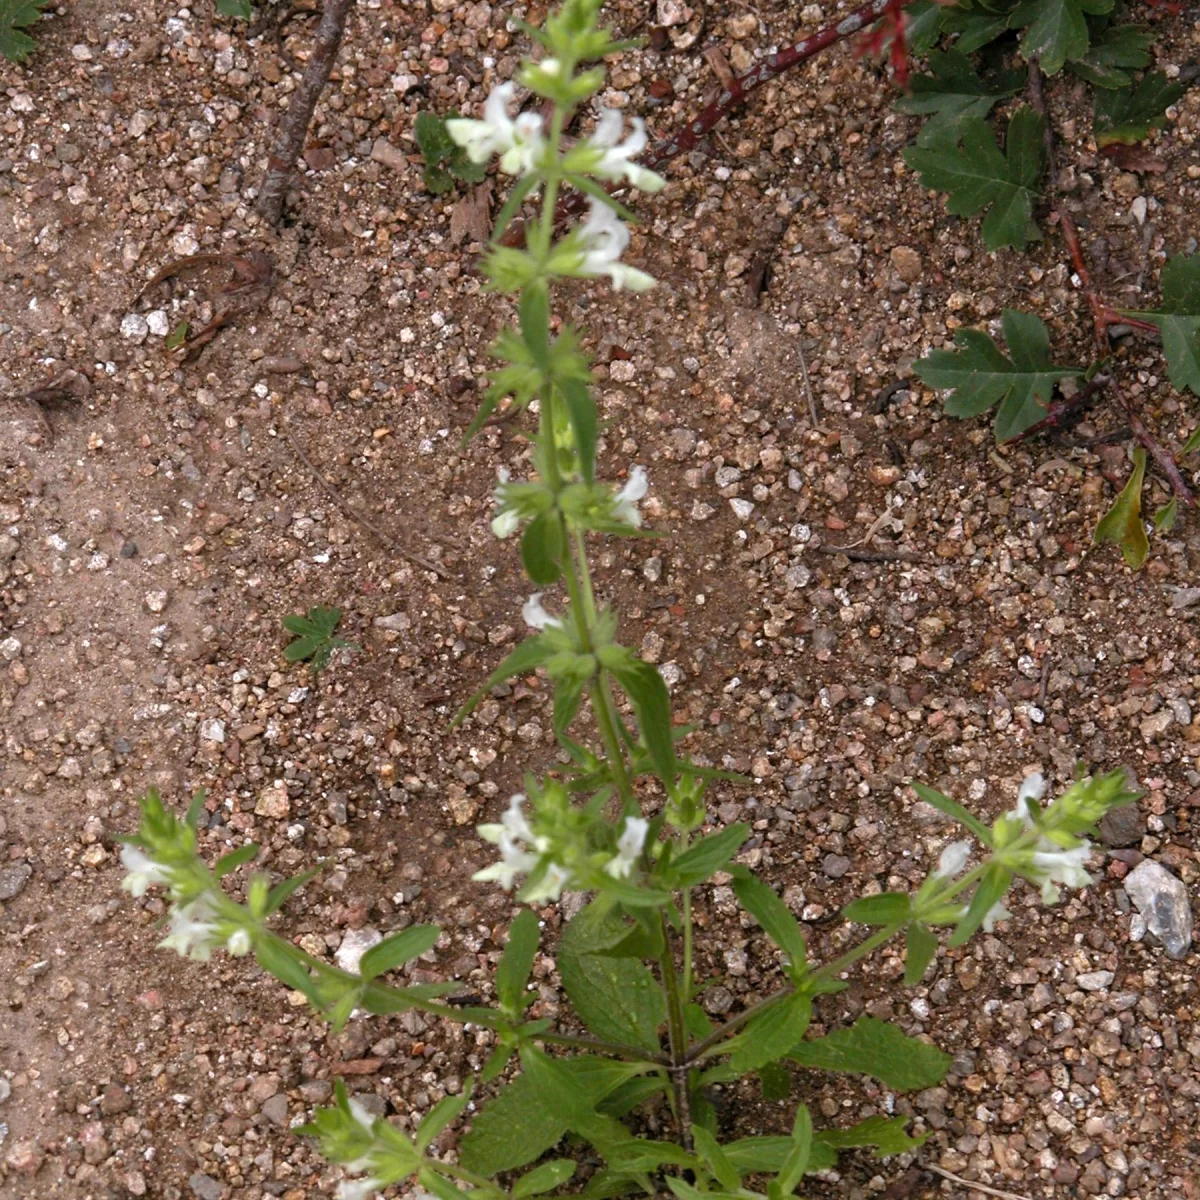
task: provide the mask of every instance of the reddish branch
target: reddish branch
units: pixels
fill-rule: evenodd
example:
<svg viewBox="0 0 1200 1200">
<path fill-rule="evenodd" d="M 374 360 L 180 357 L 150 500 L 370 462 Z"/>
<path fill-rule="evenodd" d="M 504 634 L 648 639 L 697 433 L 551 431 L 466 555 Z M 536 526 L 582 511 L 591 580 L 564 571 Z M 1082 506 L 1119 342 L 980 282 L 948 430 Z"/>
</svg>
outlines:
<svg viewBox="0 0 1200 1200">
<path fill-rule="evenodd" d="M 649 168 L 658 169 L 671 160 L 694 149 L 709 132 L 745 100 L 749 94 L 787 70 L 809 60 L 824 50 L 868 27 L 886 13 L 896 13 L 897 20 L 901 19 L 898 10 L 903 6 L 901 0 L 870 0 L 835 23 L 777 53 L 769 55 L 743 76 L 734 78 L 715 100 L 704 108 L 679 131 L 654 145 L 642 161 Z M 573 193 L 561 201 L 556 210 L 556 222 L 580 212 L 586 204 L 586 197 L 580 193 Z M 519 244 L 523 235 L 523 222 L 513 221 L 502 240 L 505 245 Z"/>
<path fill-rule="evenodd" d="M 300 156 L 316 104 L 329 79 L 342 39 L 348 14 L 355 0 L 325 0 L 322 16 L 316 34 L 314 46 L 300 82 L 281 121 L 268 157 L 268 170 L 256 203 L 257 212 L 272 226 L 279 223 L 287 188 L 297 160 Z"/>
<path fill-rule="evenodd" d="M 1093 334 L 1098 353 L 1104 359 L 1109 353 L 1108 330 L 1111 325 L 1121 323 L 1158 333 L 1157 327 L 1123 315 L 1106 304 L 1093 285 L 1072 218 L 1064 205 L 1057 205 L 1055 216 L 1075 272 L 1086 297 L 1093 316 Z M 1195 506 L 1195 500 L 1173 456 L 1154 436 L 1143 422 L 1129 399 L 1114 384 L 1113 391 L 1123 411 L 1131 431 L 1170 483 L 1174 495 L 1187 506 Z M 1035 60 L 1029 63 L 1028 87 L 1030 104 L 1044 120 L 1044 139 L 1051 190 L 1057 200 L 1058 178 L 1054 133 L 1046 108 L 1040 66 Z"/>
</svg>

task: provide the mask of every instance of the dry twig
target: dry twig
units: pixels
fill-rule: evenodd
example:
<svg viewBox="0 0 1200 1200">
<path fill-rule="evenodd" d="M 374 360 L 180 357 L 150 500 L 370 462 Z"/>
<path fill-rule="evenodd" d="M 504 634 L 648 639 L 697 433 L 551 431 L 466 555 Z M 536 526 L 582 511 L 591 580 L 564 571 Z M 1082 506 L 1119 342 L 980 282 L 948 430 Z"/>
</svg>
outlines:
<svg viewBox="0 0 1200 1200">
<path fill-rule="evenodd" d="M 329 481 L 302 448 L 289 427 L 285 424 L 284 433 L 293 451 L 309 470 L 318 483 L 348 516 L 371 533 L 398 556 L 443 578 L 450 578 L 449 573 L 441 566 L 408 550 L 393 537 L 351 506 Z"/>
<path fill-rule="evenodd" d="M 1003 1200 L 1030 1200 L 1030 1198 L 1019 1194 L 999 1189 L 974 1181 L 969 1180 L 937 1166 L 927 1163 L 922 1165 L 924 1169 L 968 1189 Z"/>
</svg>

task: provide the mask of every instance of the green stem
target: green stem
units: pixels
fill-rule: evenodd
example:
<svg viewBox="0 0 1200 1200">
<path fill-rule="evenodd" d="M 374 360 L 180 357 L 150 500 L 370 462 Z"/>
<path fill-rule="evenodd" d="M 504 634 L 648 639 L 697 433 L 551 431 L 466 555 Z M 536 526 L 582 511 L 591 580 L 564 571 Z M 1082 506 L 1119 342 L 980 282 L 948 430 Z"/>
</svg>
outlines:
<svg viewBox="0 0 1200 1200">
<path fill-rule="evenodd" d="M 660 970 L 667 1010 L 670 1053 L 670 1073 L 674 1089 L 680 1143 L 689 1151 L 692 1147 L 690 1108 L 690 1076 L 686 1026 L 682 999 L 674 959 L 674 954 L 669 925 L 664 911 L 661 915 L 663 939 L 663 949 L 660 959 Z"/>
<path fill-rule="evenodd" d="M 691 888 L 684 888 L 682 895 L 683 951 L 683 995 L 685 1004 L 691 1001 L 693 993 L 693 938 L 691 896 Z M 686 850 L 686 844 L 680 848 Z"/>
<path fill-rule="evenodd" d="M 423 1165 L 427 1166 L 438 1173 L 470 1183 L 477 1188 L 486 1189 L 490 1194 L 500 1190 L 495 1181 L 461 1167 L 457 1164 L 433 1159 L 426 1159 Z"/>
</svg>

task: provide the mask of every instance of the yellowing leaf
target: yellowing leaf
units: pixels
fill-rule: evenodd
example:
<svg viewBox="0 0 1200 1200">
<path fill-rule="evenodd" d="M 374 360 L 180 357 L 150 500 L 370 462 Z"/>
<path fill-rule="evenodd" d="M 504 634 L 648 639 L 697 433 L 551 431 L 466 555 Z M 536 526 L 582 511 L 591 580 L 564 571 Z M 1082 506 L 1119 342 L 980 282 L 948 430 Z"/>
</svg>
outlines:
<svg viewBox="0 0 1200 1200">
<path fill-rule="evenodd" d="M 1146 458 L 1145 450 L 1140 447 L 1134 451 L 1134 469 L 1127 483 L 1108 512 L 1097 525 L 1094 535 L 1094 543 L 1098 545 L 1107 541 L 1118 544 L 1126 562 L 1134 570 L 1140 569 L 1148 555 L 1149 545 L 1141 514 L 1141 500 Z"/>
</svg>

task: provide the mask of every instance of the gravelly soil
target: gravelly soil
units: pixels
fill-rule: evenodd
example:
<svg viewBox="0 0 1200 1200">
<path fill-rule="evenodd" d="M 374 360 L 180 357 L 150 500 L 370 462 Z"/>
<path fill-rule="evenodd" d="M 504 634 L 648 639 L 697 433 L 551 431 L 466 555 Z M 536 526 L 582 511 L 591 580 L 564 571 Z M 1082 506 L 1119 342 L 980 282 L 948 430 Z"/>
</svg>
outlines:
<svg viewBox="0 0 1200 1200">
<path fill-rule="evenodd" d="M 418 110 L 476 106 L 524 49 L 499 6 L 368 2 L 358 9 L 283 232 L 262 231 L 249 209 L 270 128 L 313 24 L 301 10 L 254 33 L 150 0 L 132 16 L 86 0 L 40 24 L 38 57 L 0 75 L 0 384 L 10 398 L 72 368 L 81 403 L 50 415 L 54 435 L 17 399 L 0 408 L 1 890 L 0 1197 L 317 1197 L 339 1177 L 287 1130 L 343 1076 L 364 1101 L 406 1126 L 483 1062 L 487 1035 L 406 1017 L 354 1022 L 337 1037 L 248 962 L 186 963 L 153 950 L 161 902 L 123 896 L 112 836 L 133 828 L 136 797 L 153 784 L 175 803 L 207 787 L 206 855 L 256 839 L 268 870 L 287 874 L 323 855 L 330 867 L 289 905 L 281 926 L 312 953 L 332 955 L 349 933 L 438 919 L 447 932 L 419 971 L 487 991 L 511 903 L 468 877 L 490 857 L 472 827 L 553 752 L 544 686 L 532 676 L 499 693 L 457 732 L 448 716 L 520 634 L 518 558 L 488 530 L 495 471 L 529 469 L 516 422 L 459 448 L 505 308 L 479 293 L 479 197 L 427 195 L 410 129 Z M 1200 1191 L 1200 1011 L 1195 954 L 1173 962 L 1152 939 L 1134 940 L 1122 876 L 1147 855 L 1196 889 L 1200 785 L 1196 609 L 1183 606 L 1200 564 L 1194 519 L 1157 541 L 1141 575 L 1089 542 L 1127 452 L 1038 443 L 996 451 L 986 427 L 943 420 L 938 399 L 915 385 L 881 406 L 875 397 L 959 324 L 992 322 L 1007 304 L 1043 314 L 1064 354 L 1086 355 L 1091 328 L 1053 237 L 1026 256 L 995 255 L 907 174 L 898 156 L 916 124 L 890 112 L 891 85 L 845 48 L 775 83 L 637 205 L 644 222 L 628 255 L 663 281 L 647 301 L 574 288 L 559 311 L 587 329 L 607 416 L 605 472 L 650 469 L 649 521 L 667 540 L 599 548 L 599 582 L 624 611 L 624 633 L 667 676 L 698 753 L 755 778 L 714 796 L 713 820 L 754 823 L 745 859 L 783 890 L 822 957 L 849 936 L 832 914 L 854 895 L 918 881 L 952 831 L 904 785 L 916 776 L 991 815 L 1009 806 L 1022 774 L 1127 765 L 1147 792 L 1131 819 L 1110 830 L 1097 885 L 1053 910 L 1018 892 L 1012 923 L 938 959 L 922 986 L 904 993 L 895 953 L 819 1008 L 827 1027 L 870 1010 L 956 1053 L 945 1087 L 899 1098 L 860 1080 L 799 1078 L 797 1089 L 829 1123 L 894 1109 L 931 1135 L 918 1160 L 1025 1196 L 1195 1197 Z M 1193 244 L 1200 204 L 1200 96 L 1192 92 L 1154 151 L 1161 174 L 1126 175 L 1093 153 L 1084 94 L 1068 85 L 1051 96 L 1098 285 L 1118 306 L 1149 307 L 1162 261 Z M 659 135 L 677 126 L 715 87 L 702 48 L 719 46 L 736 71 L 835 10 L 710 5 L 615 66 L 606 102 L 645 115 Z M 156 270 L 178 255 L 251 248 L 271 254 L 279 281 L 188 365 L 164 355 L 164 335 L 233 303 L 212 266 L 134 297 Z M 770 986 L 771 952 L 719 886 L 700 905 L 710 1011 L 734 1010 Z M 343 632 L 359 644 L 316 682 L 281 658 L 280 617 L 322 602 L 344 608 Z M 1127 340 L 1119 352 L 1128 393 L 1164 439 L 1178 443 L 1195 427 L 1194 409 L 1171 395 L 1155 345 Z M 900 1162 L 851 1156 L 812 1196 L 966 1194 L 964 1188 Z M 723 1121 L 744 1132 L 779 1128 L 790 1109 L 746 1094 L 722 1099 Z M 1161 62 L 1183 64 L 1200 54 L 1200 25 L 1152 13 Z M 382 542 L 319 486 L 303 457 L 393 542 Z M 541 1013 L 559 1010 L 551 953 L 537 963 Z M 623 33 L 645 28 L 645 5 L 611 6 Z M 1083 434 L 1116 426 L 1101 410 Z M 545 911 L 548 952 L 561 916 Z"/>
</svg>

